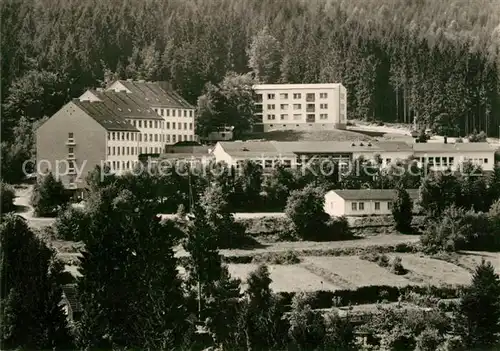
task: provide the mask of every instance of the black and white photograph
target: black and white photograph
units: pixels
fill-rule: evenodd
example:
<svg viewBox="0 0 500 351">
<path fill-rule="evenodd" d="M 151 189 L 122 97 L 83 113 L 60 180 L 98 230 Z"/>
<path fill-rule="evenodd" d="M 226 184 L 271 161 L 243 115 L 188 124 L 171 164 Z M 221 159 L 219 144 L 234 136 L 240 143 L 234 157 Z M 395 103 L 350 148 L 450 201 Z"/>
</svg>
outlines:
<svg viewBox="0 0 500 351">
<path fill-rule="evenodd" d="M 500 0 L 0 0 L 0 350 L 38 351 L 500 351 Z"/>
</svg>

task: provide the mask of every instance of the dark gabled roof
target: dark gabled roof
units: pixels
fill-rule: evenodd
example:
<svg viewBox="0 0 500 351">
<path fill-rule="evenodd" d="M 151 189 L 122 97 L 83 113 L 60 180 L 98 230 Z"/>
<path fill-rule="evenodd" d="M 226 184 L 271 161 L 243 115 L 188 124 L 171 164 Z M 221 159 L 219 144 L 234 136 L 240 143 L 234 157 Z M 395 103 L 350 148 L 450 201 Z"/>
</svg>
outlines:
<svg viewBox="0 0 500 351">
<path fill-rule="evenodd" d="M 136 94 L 140 99 L 144 101 L 150 106 L 157 106 L 175 108 L 195 109 L 193 108 L 195 107 L 190 104 L 176 92 L 171 88 L 168 82 L 150 82 L 126 80 L 119 80 L 119 82 L 129 90 L 132 94 Z"/>
<path fill-rule="evenodd" d="M 334 192 L 345 200 L 390 200 L 395 198 L 396 194 L 396 189 L 342 189 L 340 190 L 331 190 Z M 411 199 L 414 200 L 418 199 L 419 189 L 406 189 Z"/>
<path fill-rule="evenodd" d="M 493 152 L 494 150 L 492 146 L 488 142 L 473 143 L 467 142 L 469 143 L 434 143 L 413 143 L 413 150 L 419 152 Z"/>
<path fill-rule="evenodd" d="M 124 92 L 106 91 L 90 90 L 91 93 L 97 97 L 114 111 L 118 115 L 128 118 L 137 118 L 162 120 L 164 119 L 150 107 L 145 101 L 140 99 L 137 95 Z"/>
<path fill-rule="evenodd" d="M 81 312 L 82 309 L 79 301 L 77 288 L 75 284 L 66 284 L 68 285 L 63 285 L 62 288 L 64 296 L 70 305 L 71 309 L 73 313 L 77 312 Z"/>
<path fill-rule="evenodd" d="M 93 102 L 87 101 L 81 101 L 78 99 L 74 99 L 73 103 L 81 109 L 88 115 L 100 124 L 106 129 L 110 131 L 123 131 L 140 132 L 133 125 L 126 121 L 123 117 L 116 114 L 106 103 L 98 101 Z"/>
</svg>

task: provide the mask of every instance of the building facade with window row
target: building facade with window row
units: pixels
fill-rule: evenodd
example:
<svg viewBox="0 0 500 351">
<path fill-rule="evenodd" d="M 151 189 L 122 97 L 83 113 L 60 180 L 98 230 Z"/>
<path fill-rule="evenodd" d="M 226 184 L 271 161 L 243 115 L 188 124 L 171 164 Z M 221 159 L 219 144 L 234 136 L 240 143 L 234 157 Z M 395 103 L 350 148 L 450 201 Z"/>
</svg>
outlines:
<svg viewBox="0 0 500 351">
<path fill-rule="evenodd" d="M 344 189 L 342 190 L 332 190 L 326 193 L 324 197 L 324 211 L 332 216 L 360 216 L 383 215 L 388 215 L 392 214 L 392 210 L 393 202 L 396 196 L 396 190 L 392 189 L 362 189 L 358 190 Z M 417 203 L 418 197 L 418 189 L 408 189 L 407 191 L 413 203 L 413 212 L 417 213 L 420 209 Z"/>
<path fill-rule="evenodd" d="M 312 159 L 326 159 L 337 162 L 341 167 L 349 167 L 353 161 L 361 158 L 371 161 L 378 162 L 384 167 L 395 165 L 399 162 L 410 159 L 416 160 L 420 167 L 426 167 L 431 170 L 445 170 L 449 168 L 454 171 L 459 171 L 464 162 L 468 161 L 481 167 L 485 171 L 493 171 L 495 150 L 487 143 L 473 143 L 451 144 L 430 143 L 426 144 L 400 142 L 396 141 L 351 142 L 343 141 L 304 141 L 290 142 L 268 141 L 235 141 L 233 142 L 220 142 L 216 144 L 213 153 L 217 162 L 224 162 L 237 168 L 244 160 L 251 160 L 262 166 L 265 172 L 269 172 L 280 163 L 289 168 L 298 168 L 304 166 Z"/>
<path fill-rule="evenodd" d="M 300 130 L 323 129 L 345 129 L 347 122 L 347 91 L 341 83 L 330 83 L 328 84 L 258 84 L 253 87 L 256 94 L 255 117 L 256 127 L 265 132 L 275 130 Z"/>
<path fill-rule="evenodd" d="M 108 164 L 117 174 L 132 170 L 138 162 L 139 130 L 130 123 L 115 113 L 102 102 L 81 101 L 77 98 L 63 106 L 63 107 L 37 129 L 36 133 L 37 163 L 37 174 L 42 175 L 50 173 L 60 178 L 64 186 L 69 189 L 83 188 L 86 176 L 97 166 Z"/>
</svg>

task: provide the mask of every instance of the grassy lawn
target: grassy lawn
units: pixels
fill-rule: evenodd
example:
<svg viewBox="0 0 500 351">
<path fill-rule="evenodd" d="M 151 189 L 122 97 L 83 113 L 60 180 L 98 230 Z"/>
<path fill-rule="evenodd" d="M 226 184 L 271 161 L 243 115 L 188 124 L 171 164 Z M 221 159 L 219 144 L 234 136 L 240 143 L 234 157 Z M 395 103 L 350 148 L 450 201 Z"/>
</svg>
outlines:
<svg viewBox="0 0 500 351">
<path fill-rule="evenodd" d="M 445 261 L 435 259 L 419 254 L 388 254 L 389 257 L 399 256 L 402 260 L 402 264 L 404 268 L 411 271 L 406 275 L 411 281 L 420 282 L 431 285 L 440 286 L 444 284 L 459 285 L 469 284 L 471 280 L 471 274 L 466 269 Z"/>
<path fill-rule="evenodd" d="M 362 260 L 356 256 L 343 256 L 341 257 L 306 257 L 303 259 L 312 272 L 316 272 L 321 275 L 329 274 L 331 276 L 349 284 L 346 288 L 354 288 L 373 285 L 383 285 L 403 287 L 413 283 L 403 277 L 390 273 L 387 269 L 380 267 L 376 264 L 368 261 Z"/>
</svg>

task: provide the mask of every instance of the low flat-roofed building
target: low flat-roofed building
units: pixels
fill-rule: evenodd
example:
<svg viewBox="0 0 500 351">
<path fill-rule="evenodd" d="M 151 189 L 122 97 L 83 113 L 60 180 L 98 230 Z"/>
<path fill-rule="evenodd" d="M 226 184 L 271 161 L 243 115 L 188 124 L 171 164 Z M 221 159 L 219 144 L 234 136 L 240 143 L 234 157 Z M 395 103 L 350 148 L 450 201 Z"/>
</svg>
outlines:
<svg viewBox="0 0 500 351">
<path fill-rule="evenodd" d="M 388 215 L 392 213 L 393 202 L 396 196 L 397 191 L 393 189 L 342 189 L 340 190 L 331 190 L 325 194 L 324 211 L 332 216 L 359 216 L 382 215 Z M 407 191 L 413 202 L 413 208 L 414 212 L 418 212 L 418 207 L 417 203 L 418 197 L 418 189 L 408 189 Z"/>
<path fill-rule="evenodd" d="M 484 171 L 492 171 L 494 167 L 494 161 L 495 149 L 487 142 L 479 143 L 417 143 L 413 144 L 413 151 L 415 159 L 422 165 L 426 164 L 433 170 L 445 170 L 449 168 L 452 170 L 459 170 L 460 165 L 467 161 L 477 165 L 481 166 Z"/>
</svg>

